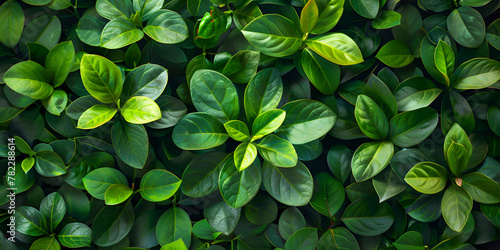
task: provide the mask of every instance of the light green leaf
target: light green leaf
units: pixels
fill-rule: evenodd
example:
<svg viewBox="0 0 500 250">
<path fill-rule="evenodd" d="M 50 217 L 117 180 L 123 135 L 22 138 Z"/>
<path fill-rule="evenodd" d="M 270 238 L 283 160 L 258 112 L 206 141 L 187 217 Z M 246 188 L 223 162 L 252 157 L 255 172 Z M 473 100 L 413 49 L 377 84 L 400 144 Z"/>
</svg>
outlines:
<svg viewBox="0 0 500 250">
<path fill-rule="evenodd" d="M 176 176 L 170 172 L 165 170 L 156 169 L 150 171 L 143 176 L 141 180 L 140 187 L 140 192 L 142 197 L 146 200 L 153 202 L 160 202 L 168 199 L 174 195 L 177 191 L 181 184 L 181 180 Z"/>
<path fill-rule="evenodd" d="M 53 91 L 53 87 L 49 83 L 49 79 L 47 71 L 39 64 L 33 61 L 24 61 L 14 65 L 4 74 L 3 79 L 7 85 L 13 90 L 18 93 L 29 97 L 35 99 L 43 99 L 49 97 Z"/>
<path fill-rule="evenodd" d="M 255 160 L 257 156 L 257 148 L 254 143 L 248 142 L 243 142 L 235 149 L 234 156 L 234 163 L 238 171 L 242 171 L 251 165 Z"/>
<path fill-rule="evenodd" d="M 421 162 L 412 167 L 406 175 L 404 179 L 408 184 L 416 190 L 422 193 L 429 194 L 435 194 L 441 191 L 445 188 L 447 182 L 448 174 L 447 170 L 445 168 L 438 164 L 430 162 Z"/>
<path fill-rule="evenodd" d="M 400 25 L 401 21 L 401 14 L 397 12 L 390 10 L 385 10 L 381 12 L 380 12 L 377 16 L 372 22 L 371 24 L 373 28 L 378 29 L 388 29 Z"/>
<path fill-rule="evenodd" d="M 101 167 L 103 168 L 98 168 L 92 171 L 86 175 L 83 179 L 83 183 L 87 192 L 97 199 L 104 200 L 106 191 L 109 187 L 115 184 L 119 184 L 128 185 L 128 181 L 123 173 L 116 169 L 107 167 Z"/>
<path fill-rule="evenodd" d="M 68 101 L 68 97 L 65 91 L 60 89 L 57 89 L 53 91 L 51 96 L 42 100 L 43 105 L 49 113 L 59 116 L 66 108 L 67 103 Z"/>
<path fill-rule="evenodd" d="M 98 104 L 93 106 L 87 110 L 79 117 L 78 122 L 77 128 L 82 129 L 92 129 L 100 126 L 111 120 L 118 110 L 116 108 L 101 104 Z"/>
<path fill-rule="evenodd" d="M 108 205 L 115 205 L 120 204 L 124 202 L 132 195 L 133 191 L 131 188 L 125 185 L 119 183 L 109 186 L 105 193 L 105 204 Z"/>
<path fill-rule="evenodd" d="M 455 68 L 455 55 L 452 49 L 447 43 L 440 39 L 434 53 L 434 60 L 437 70 L 442 73 L 448 87 L 450 84 L 450 78 Z"/>
<path fill-rule="evenodd" d="M 452 77 L 451 82 L 452 87 L 459 89 L 480 89 L 488 87 L 500 80 L 500 62 L 491 59 L 483 58 L 475 58 L 461 64 L 455 71 Z"/>
<path fill-rule="evenodd" d="M 72 222 L 63 227 L 57 235 L 58 240 L 63 246 L 71 248 L 86 247 L 90 247 L 91 242 L 92 230 L 86 225 L 82 223 L 78 222 Z"/>
<path fill-rule="evenodd" d="M 382 47 L 379 51 L 376 56 L 380 61 L 390 67 L 396 68 L 400 68 L 408 65 L 414 60 L 414 56 L 404 42 L 400 40 L 391 40 Z"/>
<path fill-rule="evenodd" d="M 257 146 L 260 154 L 265 160 L 274 165 L 280 167 L 293 167 L 297 165 L 298 157 L 296 152 L 292 144 L 286 140 L 282 139 L 275 135 L 267 135 Z"/>
<path fill-rule="evenodd" d="M 48 177 L 53 177 L 62 175 L 66 173 L 66 167 L 63 160 L 55 153 L 51 151 L 38 151 L 35 156 L 36 164 L 35 162 L 35 167 L 38 173 L 43 176 Z"/>
<path fill-rule="evenodd" d="M 49 78 L 54 87 L 57 87 L 63 84 L 69 74 L 74 62 L 75 58 L 75 50 L 72 41 L 66 41 L 68 42 L 63 42 L 55 46 L 48 54 L 45 61 L 46 70 Z"/>
<path fill-rule="evenodd" d="M 301 12 L 300 17 L 300 27 L 303 33 L 309 33 L 312 31 L 316 24 L 318 20 L 319 12 L 318 7 L 315 0 L 309 0 L 304 7 Z"/>
<path fill-rule="evenodd" d="M 375 142 L 367 142 L 358 147 L 353 156 L 351 164 L 352 171 L 353 175 L 357 182 L 361 182 L 369 179 L 375 176 L 383 170 L 389 163 L 394 153 L 394 146 L 392 142 L 386 141 L 377 141 Z"/>
<path fill-rule="evenodd" d="M 285 119 L 286 115 L 286 111 L 279 109 L 273 109 L 260 114 L 254 121 L 252 127 L 252 141 L 259 139 L 271 133 L 272 133 L 280 127 Z"/>
<path fill-rule="evenodd" d="M 91 95 L 98 100 L 104 103 L 108 103 L 117 102 L 123 87 L 122 74 L 118 67 L 108 59 L 104 57 L 96 55 L 85 54 L 82 59 L 80 66 L 80 72 L 84 86 Z"/>
<path fill-rule="evenodd" d="M 444 153 L 445 159 L 451 171 L 458 177 L 466 168 L 472 154 L 472 145 L 466 133 L 458 123 L 455 123 L 448 132 L 445 138 L 444 145 Z"/>
<path fill-rule="evenodd" d="M 333 63 L 313 52 L 310 48 L 307 48 L 302 51 L 301 65 L 307 77 L 311 82 L 322 94 L 329 95 L 333 94 L 339 85 L 340 81 L 340 69 L 338 65 Z"/>
<path fill-rule="evenodd" d="M 237 141 L 248 141 L 251 139 L 249 130 L 247 126 L 244 122 L 237 120 L 232 120 L 225 123 L 224 122 L 224 126 L 229 136 L 233 139 Z"/>
<path fill-rule="evenodd" d="M 364 61 L 360 50 L 356 43 L 348 36 L 342 33 L 330 33 L 332 34 L 323 35 L 312 38 L 306 41 L 307 46 L 317 53 L 321 56 L 332 62 L 336 64 L 343 65 L 352 65 L 360 63 Z"/>
<path fill-rule="evenodd" d="M 470 173 L 462 176 L 462 187 L 467 191 L 474 201 L 484 204 L 494 204 L 500 202 L 500 187 L 498 183 L 497 183 L 489 177 L 481 173 L 473 172 L 475 173 Z"/>
<path fill-rule="evenodd" d="M 453 184 L 447 188 L 442 199 L 441 204 L 441 208 L 443 217 L 446 223 L 453 231 L 460 232 L 464 227 L 467 221 L 473 206 L 473 201 L 470 195 L 464 190 Z"/>
<path fill-rule="evenodd" d="M 134 96 L 125 102 L 123 106 L 120 111 L 125 120 L 130 123 L 137 124 L 142 124 L 152 122 L 161 118 L 161 111 L 158 105 L 154 101 L 147 97 L 141 96 Z"/>
<path fill-rule="evenodd" d="M 343 0 L 315 0 L 318 8 L 318 20 L 311 33 L 317 35 L 322 34 L 331 30 L 337 24 L 341 17 L 343 13 L 345 1 Z"/>
<path fill-rule="evenodd" d="M 134 43 L 142 39 L 144 35 L 144 32 L 136 27 L 128 18 L 122 16 L 112 20 L 103 28 L 101 38 L 101 46 L 108 49 L 118 49 Z"/>
</svg>

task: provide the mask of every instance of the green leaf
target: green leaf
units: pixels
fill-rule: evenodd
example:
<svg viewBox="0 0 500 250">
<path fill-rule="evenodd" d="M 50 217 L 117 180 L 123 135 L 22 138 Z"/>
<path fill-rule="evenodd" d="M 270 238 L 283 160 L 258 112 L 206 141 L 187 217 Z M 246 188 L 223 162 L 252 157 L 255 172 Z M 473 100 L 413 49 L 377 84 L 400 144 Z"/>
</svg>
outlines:
<svg viewBox="0 0 500 250">
<path fill-rule="evenodd" d="M 247 50 L 243 50 L 238 52 L 233 56 L 231 58 L 227 63 L 223 69 L 222 73 L 234 82 L 237 83 L 247 83 L 255 76 L 259 62 L 260 58 L 260 53 L 255 51 Z"/>
<path fill-rule="evenodd" d="M 209 39 L 220 35 L 227 31 L 230 28 L 232 19 L 230 14 L 225 13 L 219 9 L 213 9 L 209 12 L 206 12 L 200 22 L 198 30 L 198 37 L 205 39 Z"/>
<path fill-rule="evenodd" d="M 457 43 L 465 47 L 472 48 L 477 48 L 484 42 L 486 30 L 485 25 L 483 18 L 479 12 L 470 7 L 466 6 L 461 6 L 450 13 L 447 19 L 447 27 L 451 35 Z"/>
<path fill-rule="evenodd" d="M 53 177 L 62 175 L 66 173 L 66 167 L 64 161 L 55 153 L 51 151 L 40 151 L 36 153 L 35 158 L 36 161 L 35 166 L 36 169 L 39 174 L 45 177 Z"/>
<path fill-rule="evenodd" d="M 401 236 L 394 242 L 394 246 L 399 250 L 423 250 L 425 249 L 422 236 L 421 233 L 414 231 L 410 231 L 408 232 L 407 232 Z"/>
<path fill-rule="evenodd" d="M 87 174 L 83 179 L 83 183 L 87 191 L 94 197 L 101 200 L 104 200 L 106 190 L 111 186 L 115 184 L 119 184 L 128 185 L 128 182 L 126 178 L 123 173 L 116 169 L 107 167 L 103 167 L 94 170 Z"/>
<path fill-rule="evenodd" d="M 14 65 L 4 74 L 3 79 L 7 85 L 13 90 L 18 93 L 29 97 L 35 99 L 43 99 L 49 97 L 53 91 L 53 87 L 49 83 L 49 78 L 46 70 L 39 64 L 33 61 L 24 61 Z"/>
<path fill-rule="evenodd" d="M 310 33 L 314 28 L 318 20 L 319 14 L 318 6 L 317 5 L 315 1 L 316 0 L 309 0 L 302 10 L 300 16 L 300 27 L 303 33 Z"/>
<path fill-rule="evenodd" d="M 451 47 L 447 43 L 440 39 L 434 53 L 434 61 L 437 69 L 443 76 L 446 82 L 446 85 L 449 86 L 450 84 L 450 78 L 455 68 L 455 56 L 454 52 Z"/>
<path fill-rule="evenodd" d="M 302 50 L 301 65 L 308 78 L 311 82 L 322 94 L 329 95 L 333 94 L 339 85 L 340 81 L 340 69 L 338 65 L 331 62 L 320 56 L 308 48 Z"/>
<path fill-rule="evenodd" d="M 493 105 L 492 105 L 488 108 L 487 115 L 487 119 L 490 129 L 498 136 L 500 136 L 500 118 L 499 120 L 500 114 L 500 109 Z"/>
<path fill-rule="evenodd" d="M 155 202 L 160 202 L 168 199 L 176 193 L 180 186 L 182 181 L 176 176 L 170 172 L 166 170 L 158 169 L 154 169 L 145 174 L 142 178 L 140 184 L 140 193 L 143 198 L 148 201 Z"/>
<path fill-rule="evenodd" d="M 62 196 L 58 192 L 53 192 L 46 196 L 41 202 L 40 207 L 40 211 L 45 219 L 48 225 L 50 232 L 54 233 L 57 227 L 64 217 L 66 212 L 66 205 Z"/>
<path fill-rule="evenodd" d="M 257 193 L 262 182 L 262 171 L 260 167 L 260 161 L 255 161 L 248 167 L 240 171 L 235 165 L 235 160 L 233 155 L 229 155 L 219 164 L 221 168 L 219 178 L 219 189 L 221 194 L 224 199 L 231 207 L 238 208 L 242 207 L 252 200 L 252 199 Z"/>
<path fill-rule="evenodd" d="M 210 10 L 210 6 L 212 6 L 212 3 L 208 0 L 187 0 L 187 8 L 189 12 L 192 16 L 198 17 L 204 15 L 202 14 Z"/>
<path fill-rule="evenodd" d="M 229 136 L 233 139 L 237 141 L 248 141 L 251 139 L 250 134 L 248 127 L 244 122 L 237 120 L 232 120 L 225 123 L 224 122 L 224 126 Z"/>
<path fill-rule="evenodd" d="M 406 175 L 404 179 L 408 184 L 416 190 L 422 193 L 429 194 L 435 194 L 441 191 L 445 188 L 447 182 L 448 174 L 447 170 L 445 168 L 438 164 L 430 162 L 421 162 L 412 167 Z"/>
<path fill-rule="evenodd" d="M 373 20 L 371 24 L 373 28 L 378 29 L 387 29 L 400 25 L 401 21 L 401 14 L 397 12 L 390 10 L 386 10 L 381 12 L 380 12 L 374 20 Z"/>
<path fill-rule="evenodd" d="M 9 48 L 13 48 L 19 42 L 23 29 L 25 18 L 24 14 L 21 7 L 17 2 L 13 1 L 5 1 L 0 7 L 0 42 L 4 45 Z"/>
<path fill-rule="evenodd" d="M 215 240 L 221 233 L 212 228 L 206 219 L 204 219 L 197 222 L 193 225 L 193 227 L 192 231 L 195 236 L 201 239 L 211 240 Z"/>
<path fill-rule="evenodd" d="M 133 13 L 133 10 L 132 1 L 109 0 L 97 0 L 96 4 L 96 9 L 99 14 L 103 17 L 107 19 L 112 20 L 121 17 L 129 18 Z"/>
<path fill-rule="evenodd" d="M 160 245 L 163 246 L 169 243 L 174 242 L 181 238 L 187 247 L 191 244 L 191 235 L 192 231 L 191 220 L 189 216 L 186 211 L 181 208 L 176 207 L 172 207 L 163 214 L 158 221 L 156 228 L 156 234 Z"/>
<path fill-rule="evenodd" d="M 63 198 L 66 204 L 66 217 L 71 217 L 77 220 L 82 220 L 82 221 L 88 217 L 90 210 L 90 205 L 89 200 L 86 194 L 80 189 L 73 187 L 68 184 L 64 184 L 58 191 Z M 61 242 L 63 245 L 65 243 Z"/>
<path fill-rule="evenodd" d="M 351 232 L 364 236 L 373 236 L 381 234 L 388 230 L 394 222 L 394 215 L 391 206 L 387 203 L 379 203 L 375 197 L 365 197 L 357 200 L 350 204 L 345 210 L 341 218 L 343 222 Z"/>
<path fill-rule="evenodd" d="M 253 77 L 248 84 L 245 90 L 244 99 L 244 107 L 248 123 L 253 123 L 254 119 L 260 114 L 266 111 L 277 108 L 278 105 L 282 97 L 283 91 L 283 85 L 280 73 L 276 68 L 269 68 L 262 70 Z"/>
<path fill-rule="evenodd" d="M 331 30 L 337 24 L 341 17 L 343 13 L 344 0 L 315 0 L 318 10 L 318 20 L 311 32 L 313 34 L 321 34 Z"/>
<path fill-rule="evenodd" d="M 279 231 L 279 233 L 283 239 L 288 240 L 293 233 L 306 226 L 306 222 L 304 217 L 300 211 L 300 210 L 295 207 L 289 207 L 283 211 L 279 219 L 278 227 Z"/>
<path fill-rule="evenodd" d="M 358 147 L 353 156 L 351 164 L 352 171 L 353 175 L 357 182 L 361 182 L 369 179 L 375 176 L 383 170 L 389 163 L 394 153 L 394 146 L 392 142 L 386 141 L 378 141 L 374 142 L 368 142 L 364 143 Z"/>
<path fill-rule="evenodd" d="M 174 143 L 179 147 L 186 150 L 198 150 L 216 147 L 224 143 L 229 137 L 224 128 L 223 124 L 215 117 L 206 113 L 190 113 L 182 118 L 174 128 L 172 136 Z"/>
<path fill-rule="evenodd" d="M 324 250 L 335 249 L 333 250 L 341 249 L 360 250 L 359 244 L 354 236 L 350 231 L 343 227 L 335 227 L 335 228 L 327 230 L 320 238 L 318 242 L 318 247 L 317 245 L 318 250 Z"/>
<path fill-rule="evenodd" d="M 21 166 L 22 164 L 22 168 L 25 173 L 29 173 L 27 172 L 34 166 L 35 162 L 35 158 L 31 157 L 27 157 L 29 158 L 26 158 L 22 161 Z"/>
<path fill-rule="evenodd" d="M 278 213 L 278 206 L 276 202 L 270 197 L 266 195 L 258 195 L 249 203 L 245 207 L 245 215 L 248 220 L 253 224 L 260 225 L 266 225 L 276 220 Z"/>
<path fill-rule="evenodd" d="M 230 206 L 219 196 L 218 196 L 213 200 L 203 209 L 204 218 L 205 217 L 209 223 L 216 231 L 221 232 L 226 235 L 230 235 L 235 228 L 239 220 L 241 212 L 241 208 L 234 208 Z"/>
<path fill-rule="evenodd" d="M 336 216 L 335 215 L 340 209 L 343 203 L 344 203 L 345 195 L 344 189 L 342 183 L 338 181 L 332 177 L 328 174 L 323 172 L 314 176 L 314 186 L 313 195 L 310 204 L 315 210 L 331 219 Z"/>
<path fill-rule="evenodd" d="M 242 171 L 248 167 L 253 163 L 257 156 L 257 146 L 254 144 L 250 142 L 243 142 L 235 149 L 234 156 L 234 161 L 235 167 L 239 170 L 237 171 Z"/>
<path fill-rule="evenodd" d="M 409 111 L 429 106 L 439 95 L 443 91 L 437 87 L 429 79 L 419 76 L 414 76 L 404 81 L 398 85 L 394 91 L 394 97 L 396 100 L 399 111 Z"/>
<path fill-rule="evenodd" d="M 386 139 L 389 129 L 389 123 L 386 116 L 381 108 L 369 97 L 362 94 L 358 95 L 356 103 L 354 112 L 356 120 L 362 132 L 369 137 L 376 140 Z"/>
<path fill-rule="evenodd" d="M 142 39 L 144 35 L 144 32 L 136 27 L 128 18 L 122 16 L 112 20 L 103 28 L 101 36 L 101 41 L 100 46 L 109 49 L 118 49 L 134 43 Z"/>
<path fill-rule="evenodd" d="M 491 59 L 483 58 L 475 58 L 461 64 L 455 71 L 452 77 L 451 82 L 453 87 L 457 89 L 480 89 L 488 87 L 500 80 L 500 62 Z"/>
<path fill-rule="evenodd" d="M 365 18 L 367 18 L 374 19 L 377 15 L 378 12 L 380 8 L 380 4 L 379 1 L 375 0 L 350 0 L 350 2 L 354 10 L 361 16 Z"/>
<path fill-rule="evenodd" d="M 162 246 L 160 250 L 189 250 L 182 239 L 178 239 L 173 242 L 171 242 L 163 246 Z"/>
<path fill-rule="evenodd" d="M 500 50 L 500 19 L 497 19 L 489 25 L 486 31 L 486 38 L 490 45 L 497 49 L 498 50 Z"/>
<path fill-rule="evenodd" d="M 147 133 L 143 125 L 137 124 L 132 124 L 124 121 L 120 119 L 115 121 L 111 129 L 111 137 L 115 151 L 119 158 L 123 161 L 128 165 L 134 168 L 138 169 L 142 169 L 146 162 L 148 154 L 149 142 L 148 138 Z"/>
<path fill-rule="evenodd" d="M 500 202 L 500 188 L 499 184 L 487 176 L 481 173 L 470 173 L 462 176 L 462 187 L 467 191 L 474 201 L 484 204 L 494 204 Z"/>
<path fill-rule="evenodd" d="M 328 152 L 327 157 L 327 163 L 329 168 L 333 174 L 335 178 L 343 183 L 345 183 L 351 174 L 351 166 L 352 152 L 346 145 L 338 144 L 331 147 Z"/>
<path fill-rule="evenodd" d="M 323 35 L 312 38 L 306 41 L 307 46 L 317 53 L 321 56 L 334 63 L 340 65 L 352 65 L 360 63 L 364 61 L 360 50 L 356 43 L 348 36 L 342 33 L 330 33 L 332 34 Z"/>
<path fill-rule="evenodd" d="M 141 96 L 134 96 L 126 101 L 120 111 L 125 120 L 130 123 L 135 124 L 143 124 L 147 123 L 152 122 L 161 118 L 161 111 L 158 105 L 151 99 L 147 97 Z"/>
<path fill-rule="evenodd" d="M 257 4 L 251 2 L 242 7 L 243 8 L 238 8 L 234 11 L 233 12 L 233 20 L 236 27 L 240 30 L 242 29 L 249 23 L 257 17 L 262 15 L 262 11 L 260 9 L 257 5 Z"/>
<path fill-rule="evenodd" d="M 290 20 L 280 15 L 274 14 L 268 14 L 257 17 L 246 26 L 241 31 L 250 44 L 256 48 L 261 52 L 267 55 L 275 57 L 282 57 L 291 55 L 298 51 L 302 45 L 301 36 L 295 24 Z"/>
<path fill-rule="evenodd" d="M 186 106 L 183 102 L 176 98 L 168 95 L 164 95 L 159 97 L 156 101 L 161 111 L 161 118 L 153 122 L 145 124 L 149 127 L 157 129 L 169 128 L 175 126 L 181 118 L 185 116 L 188 110 Z"/>
<path fill-rule="evenodd" d="M 137 96 L 147 97 L 152 100 L 156 100 L 164 91 L 167 85 L 168 78 L 168 74 L 167 69 L 159 65 L 153 64 L 146 64 L 138 67 L 134 69 L 129 73 L 125 79 L 123 86 L 123 90 L 120 98 L 123 100 L 127 100 L 132 97 Z"/>
<path fill-rule="evenodd" d="M 315 250 L 318 242 L 318 232 L 317 234 L 318 228 L 307 227 L 298 230 L 292 234 L 286 242 L 284 250 L 289 250 L 302 249 L 307 250 Z M 311 0 L 309 1 L 313 1 L 315 0 Z"/>
<path fill-rule="evenodd" d="M 59 243 L 55 237 L 56 236 L 51 236 L 49 237 L 44 237 L 37 240 L 32 243 L 29 249 L 36 250 L 36 249 L 53 250 L 60 250 L 61 248 Z"/>
<path fill-rule="evenodd" d="M 396 146 L 408 148 L 417 145 L 427 138 L 435 129 L 438 123 L 438 113 L 431 108 L 427 107 L 401 113 L 392 118 L 389 123 L 389 135 L 390 139 Z"/>
<path fill-rule="evenodd" d="M 276 132 L 278 136 L 289 141 L 293 144 L 304 144 L 319 138 L 328 133 L 335 123 L 337 116 L 329 107 L 317 101 L 311 100 L 298 100 L 287 103 L 280 108 L 286 111 L 286 116 L 284 122 Z"/>
<path fill-rule="evenodd" d="M 225 153 L 216 151 L 208 152 L 197 157 L 190 163 L 184 171 L 182 178 L 181 188 L 183 193 L 188 196 L 197 198 L 206 196 L 211 193 L 212 193 L 218 189 L 218 180 L 220 169 L 219 163 L 226 157 Z"/>
<path fill-rule="evenodd" d="M 170 10 L 163 9 L 157 11 L 152 14 L 146 26 L 143 30 L 147 35 L 156 41 L 160 43 L 169 44 L 176 44 L 181 42 L 185 40 L 189 37 L 187 24 L 185 22 L 179 14 L 175 12 Z"/>
<path fill-rule="evenodd" d="M 53 91 L 51 96 L 47 98 L 42 100 L 43 105 L 49 113 L 59 116 L 65 109 L 68 101 L 68 97 L 65 91 L 60 89 L 57 89 Z"/>
<path fill-rule="evenodd" d="M 466 168 L 472 154 L 472 145 L 466 133 L 458 123 L 455 123 L 448 132 L 445 138 L 444 145 L 444 153 L 445 159 L 451 171 L 458 177 Z"/>
<path fill-rule="evenodd" d="M 253 123 L 252 128 L 252 141 L 259 139 L 271 133 L 272 133 L 280 127 L 285 119 L 286 115 L 286 111 L 279 109 L 273 109 L 262 113 L 257 116 Z"/>
<path fill-rule="evenodd" d="M 305 165 L 299 161 L 295 167 L 289 168 L 281 168 L 270 164 L 265 161 L 263 165 L 263 182 L 266 189 L 270 195 L 278 201 L 289 206 L 304 206 L 311 200 L 313 192 L 313 179 L 311 174 Z"/>
<path fill-rule="evenodd" d="M 98 18 L 91 15 L 85 15 L 79 20 L 76 32 L 80 40 L 85 43 L 92 46 L 101 46 L 101 37 L 102 31 L 107 24 L 104 20 Z"/>
<path fill-rule="evenodd" d="M 121 72 L 115 64 L 106 58 L 96 55 L 85 54 L 81 60 L 80 71 L 83 83 L 87 91 L 96 99 L 104 103 L 108 103 L 117 102 L 122 91 L 123 85 Z"/>
<path fill-rule="evenodd" d="M 154 13 L 162 8 L 164 4 L 164 0 L 133 0 L 133 7 L 135 11 L 141 11 L 141 18 L 143 21 L 147 21 Z"/>
<path fill-rule="evenodd" d="M 106 123 L 111 120 L 118 110 L 116 108 L 101 104 L 97 104 L 88 109 L 82 113 L 78 120 L 77 128 L 82 129 L 92 129 L 100 126 Z"/>
<path fill-rule="evenodd" d="M 453 231 L 460 232 L 464 227 L 467 221 L 473 206 L 473 201 L 470 195 L 465 191 L 461 188 L 453 184 L 447 188 L 442 199 L 441 204 L 441 208 L 443 217 L 446 223 Z"/>
<path fill-rule="evenodd" d="M 93 243 L 101 247 L 105 247 L 114 245 L 124 239 L 129 233 L 133 225 L 135 218 L 135 213 L 131 202 L 129 201 L 115 206 L 104 206 L 96 216 L 92 225 L 92 239 Z"/>
<path fill-rule="evenodd" d="M 416 220 L 423 222 L 430 222 L 435 221 L 441 217 L 441 200 L 444 193 L 440 193 L 435 195 L 423 195 L 413 202 L 412 206 L 411 204 L 409 215 Z"/>
<path fill-rule="evenodd" d="M 379 198 L 379 202 L 383 202 L 399 194 L 405 190 L 408 186 L 402 181 L 401 181 L 392 168 L 387 168 L 372 179 L 372 183 L 377 194 Z"/>
<path fill-rule="evenodd" d="M 32 207 L 25 206 L 21 206 L 16 208 L 16 214 L 15 218 L 16 230 L 17 231 L 23 234 L 31 236 L 36 236 L 49 235 L 49 232 L 46 220 L 45 219 L 41 212 L 36 209 Z"/>
<path fill-rule="evenodd" d="M 391 40 L 382 47 L 379 51 L 376 56 L 380 61 L 390 67 L 396 68 L 400 68 L 408 65 L 414 60 L 414 56 L 403 41 L 399 40 Z"/>
<path fill-rule="evenodd" d="M 391 91 L 385 83 L 375 75 L 371 75 L 366 84 L 364 85 L 363 94 L 369 97 L 381 108 L 388 119 L 390 119 L 397 114 L 397 104 L 395 98 L 393 98 Z"/>
<path fill-rule="evenodd" d="M 120 204 L 124 202 L 132 195 L 133 191 L 131 188 L 125 185 L 119 183 L 109 186 L 105 193 L 105 204 L 108 205 L 115 205 Z"/>
<path fill-rule="evenodd" d="M 447 134 L 454 124 L 454 123 L 458 123 L 467 133 L 472 133 L 474 130 L 476 124 L 474 114 L 471 107 L 465 97 L 458 93 L 453 91 L 447 91 L 442 99 L 441 108 L 441 129 L 443 134 Z"/>
<path fill-rule="evenodd" d="M 482 212 L 487 218 L 490 222 L 494 224 L 497 228 L 500 228 L 500 204 L 482 204 L 481 203 L 480 208 Z"/>
<path fill-rule="evenodd" d="M 191 98 L 192 98 L 194 105 L 199 112 L 206 112 L 216 117 L 220 120 L 224 122 L 237 119 L 239 114 L 239 101 L 236 89 L 229 79 L 216 71 L 203 69 L 195 72 L 191 80 L 190 87 Z"/>
<path fill-rule="evenodd" d="M 45 61 L 46 70 L 49 78 L 54 87 L 57 87 L 63 84 L 69 74 L 74 62 L 75 58 L 75 51 L 73 45 L 74 44 L 70 41 L 60 43 L 53 48 L 48 54 Z"/>
<path fill-rule="evenodd" d="M 26 47 L 26 43 L 31 42 L 38 43 L 44 46 L 49 50 L 58 44 L 60 39 L 62 30 L 61 27 L 61 23 L 58 17 L 53 15 L 46 14 L 39 17 L 28 23 L 24 29 L 21 37 L 19 41 L 19 48 L 23 54 L 27 53 Z"/>
<path fill-rule="evenodd" d="M 92 230 L 86 225 L 82 223 L 78 222 L 72 222 L 63 227 L 57 235 L 58 240 L 63 246 L 71 248 L 90 247 L 91 242 Z"/>
<path fill-rule="evenodd" d="M 268 162 L 276 166 L 288 168 L 297 166 L 298 157 L 296 152 L 293 146 L 289 141 L 282 139 L 275 135 L 268 135 L 260 142 L 256 145 L 261 156 Z"/>
</svg>

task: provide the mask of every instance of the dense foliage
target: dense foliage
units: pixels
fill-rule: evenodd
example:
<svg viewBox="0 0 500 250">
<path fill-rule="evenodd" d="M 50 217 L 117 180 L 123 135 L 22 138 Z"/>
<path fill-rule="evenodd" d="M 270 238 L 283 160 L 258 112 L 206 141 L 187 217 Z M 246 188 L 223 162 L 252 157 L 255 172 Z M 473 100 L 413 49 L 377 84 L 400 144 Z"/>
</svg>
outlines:
<svg viewBox="0 0 500 250">
<path fill-rule="evenodd" d="M 500 61 L 500 0 L 74 0 L 8 0 L 0 8 L 0 148 L 2 176 L 0 184 L 0 249 L 54 249 L 81 248 L 102 249 L 320 249 L 471 249 L 500 238 Z"/>
</svg>

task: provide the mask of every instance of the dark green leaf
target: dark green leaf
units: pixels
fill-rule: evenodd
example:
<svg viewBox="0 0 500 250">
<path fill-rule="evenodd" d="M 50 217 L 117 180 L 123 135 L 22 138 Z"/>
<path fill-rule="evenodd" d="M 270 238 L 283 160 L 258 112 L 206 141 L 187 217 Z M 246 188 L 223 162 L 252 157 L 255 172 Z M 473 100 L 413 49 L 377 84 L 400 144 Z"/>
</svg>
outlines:
<svg viewBox="0 0 500 250">
<path fill-rule="evenodd" d="M 420 143 L 432 133 L 438 124 L 438 113 L 431 108 L 426 107 L 402 113 L 395 116 L 390 120 L 389 127 L 389 135 L 390 139 L 396 146 L 403 147 L 411 147 Z"/>
<path fill-rule="evenodd" d="M 64 200 L 62 196 L 57 192 L 53 192 L 45 197 L 41 202 L 40 207 L 40 211 L 44 217 L 48 225 L 50 232 L 54 232 L 58 225 L 64 217 L 66 212 L 66 205 Z"/>
<path fill-rule="evenodd" d="M 61 244 L 66 247 L 72 248 L 85 247 L 89 247 L 91 243 L 92 230 L 86 225 L 82 223 L 78 222 L 68 223 L 58 234 L 57 237 Z"/>
<path fill-rule="evenodd" d="M 470 215 L 470 211 L 472 210 L 473 201 L 470 195 L 464 190 L 453 184 L 447 188 L 442 199 L 441 204 L 441 208 L 443 217 L 447 225 L 454 231 L 459 232 L 463 229 Z"/>
<path fill-rule="evenodd" d="M 182 118 L 174 128 L 172 137 L 175 144 L 179 147 L 186 150 L 196 150 L 212 148 L 223 144 L 229 137 L 222 123 L 215 117 L 206 113 L 190 113 Z"/>
<path fill-rule="evenodd" d="M 344 189 L 342 183 L 336 180 L 327 173 L 322 172 L 314 177 L 314 186 L 313 195 L 310 204 L 315 210 L 329 218 L 333 218 L 338 211 L 341 207 L 343 203 L 345 198 L 345 194 Z"/>
<path fill-rule="evenodd" d="M 394 215 L 392 209 L 388 203 L 379 203 L 375 197 L 366 197 L 355 201 L 348 206 L 342 216 L 342 220 L 349 230 L 357 234 L 365 236 L 373 236 L 378 235 L 388 230 L 394 222 Z"/>
<path fill-rule="evenodd" d="M 295 167 L 289 168 L 282 168 L 271 165 L 265 161 L 263 165 L 263 182 L 266 189 L 273 198 L 282 203 L 291 206 L 302 206 L 307 204 L 311 200 L 313 192 L 313 179 L 309 171 L 305 165 L 299 161 Z"/>
<path fill-rule="evenodd" d="M 100 210 L 96 216 L 92 225 L 92 242 L 101 247 L 111 246 L 123 240 L 129 233 L 133 225 L 135 218 L 135 213 L 132 205 L 130 201 L 114 206 L 106 206 Z"/>
<path fill-rule="evenodd" d="M 111 138 L 116 152 L 119 158 L 127 164 L 137 169 L 142 169 L 146 163 L 149 144 L 148 140 L 147 133 L 143 125 L 137 124 L 132 124 L 124 121 L 120 119 L 115 121 L 111 130 Z"/>
<path fill-rule="evenodd" d="M 295 207 L 290 207 L 286 209 L 285 209 L 281 215 L 280 217 L 278 227 L 279 225 L 279 233 L 283 239 L 288 240 L 293 233 L 306 226 L 306 222 L 304 217 L 300 211 Z"/>
<path fill-rule="evenodd" d="M 340 82 L 340 70 L 339 66 L 327 60 L 319 55 L 308 48 L 302 50 L 301 65 L 308 78 L 311 82 L 322 94 L 329 95 L 333 94 L 337 88 Z"/>
<path fill-rule="evenodd" d="M 306 227 L 298 230 L 292 234 L 286 242 L 284 249 L 287 250 L 301 249 L 308 250 L 315 250 L 318 242 L 318 237 L 317 228 Z"/>
<path fill-rule="evenodd" d="M 15 218 L 16 230 L 17 231 L 23 234 L 31 236 L 36 236 L 49 235 L 49 231 L 47 223 L 45 219 L 42 214 L 36 209 L 32 207 L 24 206 L 16 208 L 16 214 Z"/>
<path fill-rule="evenodd" d="M 455 41 L 464 47 L 475 48 L 479 47 L 482 43 L 485 38 L 485 34 L 486 30 L 485 25 L 483 18 L 479 12 L 472 8 L 467 6 L 461 6 L 451 12 L 447 19 L 447 27 Z"/>
</svg>

